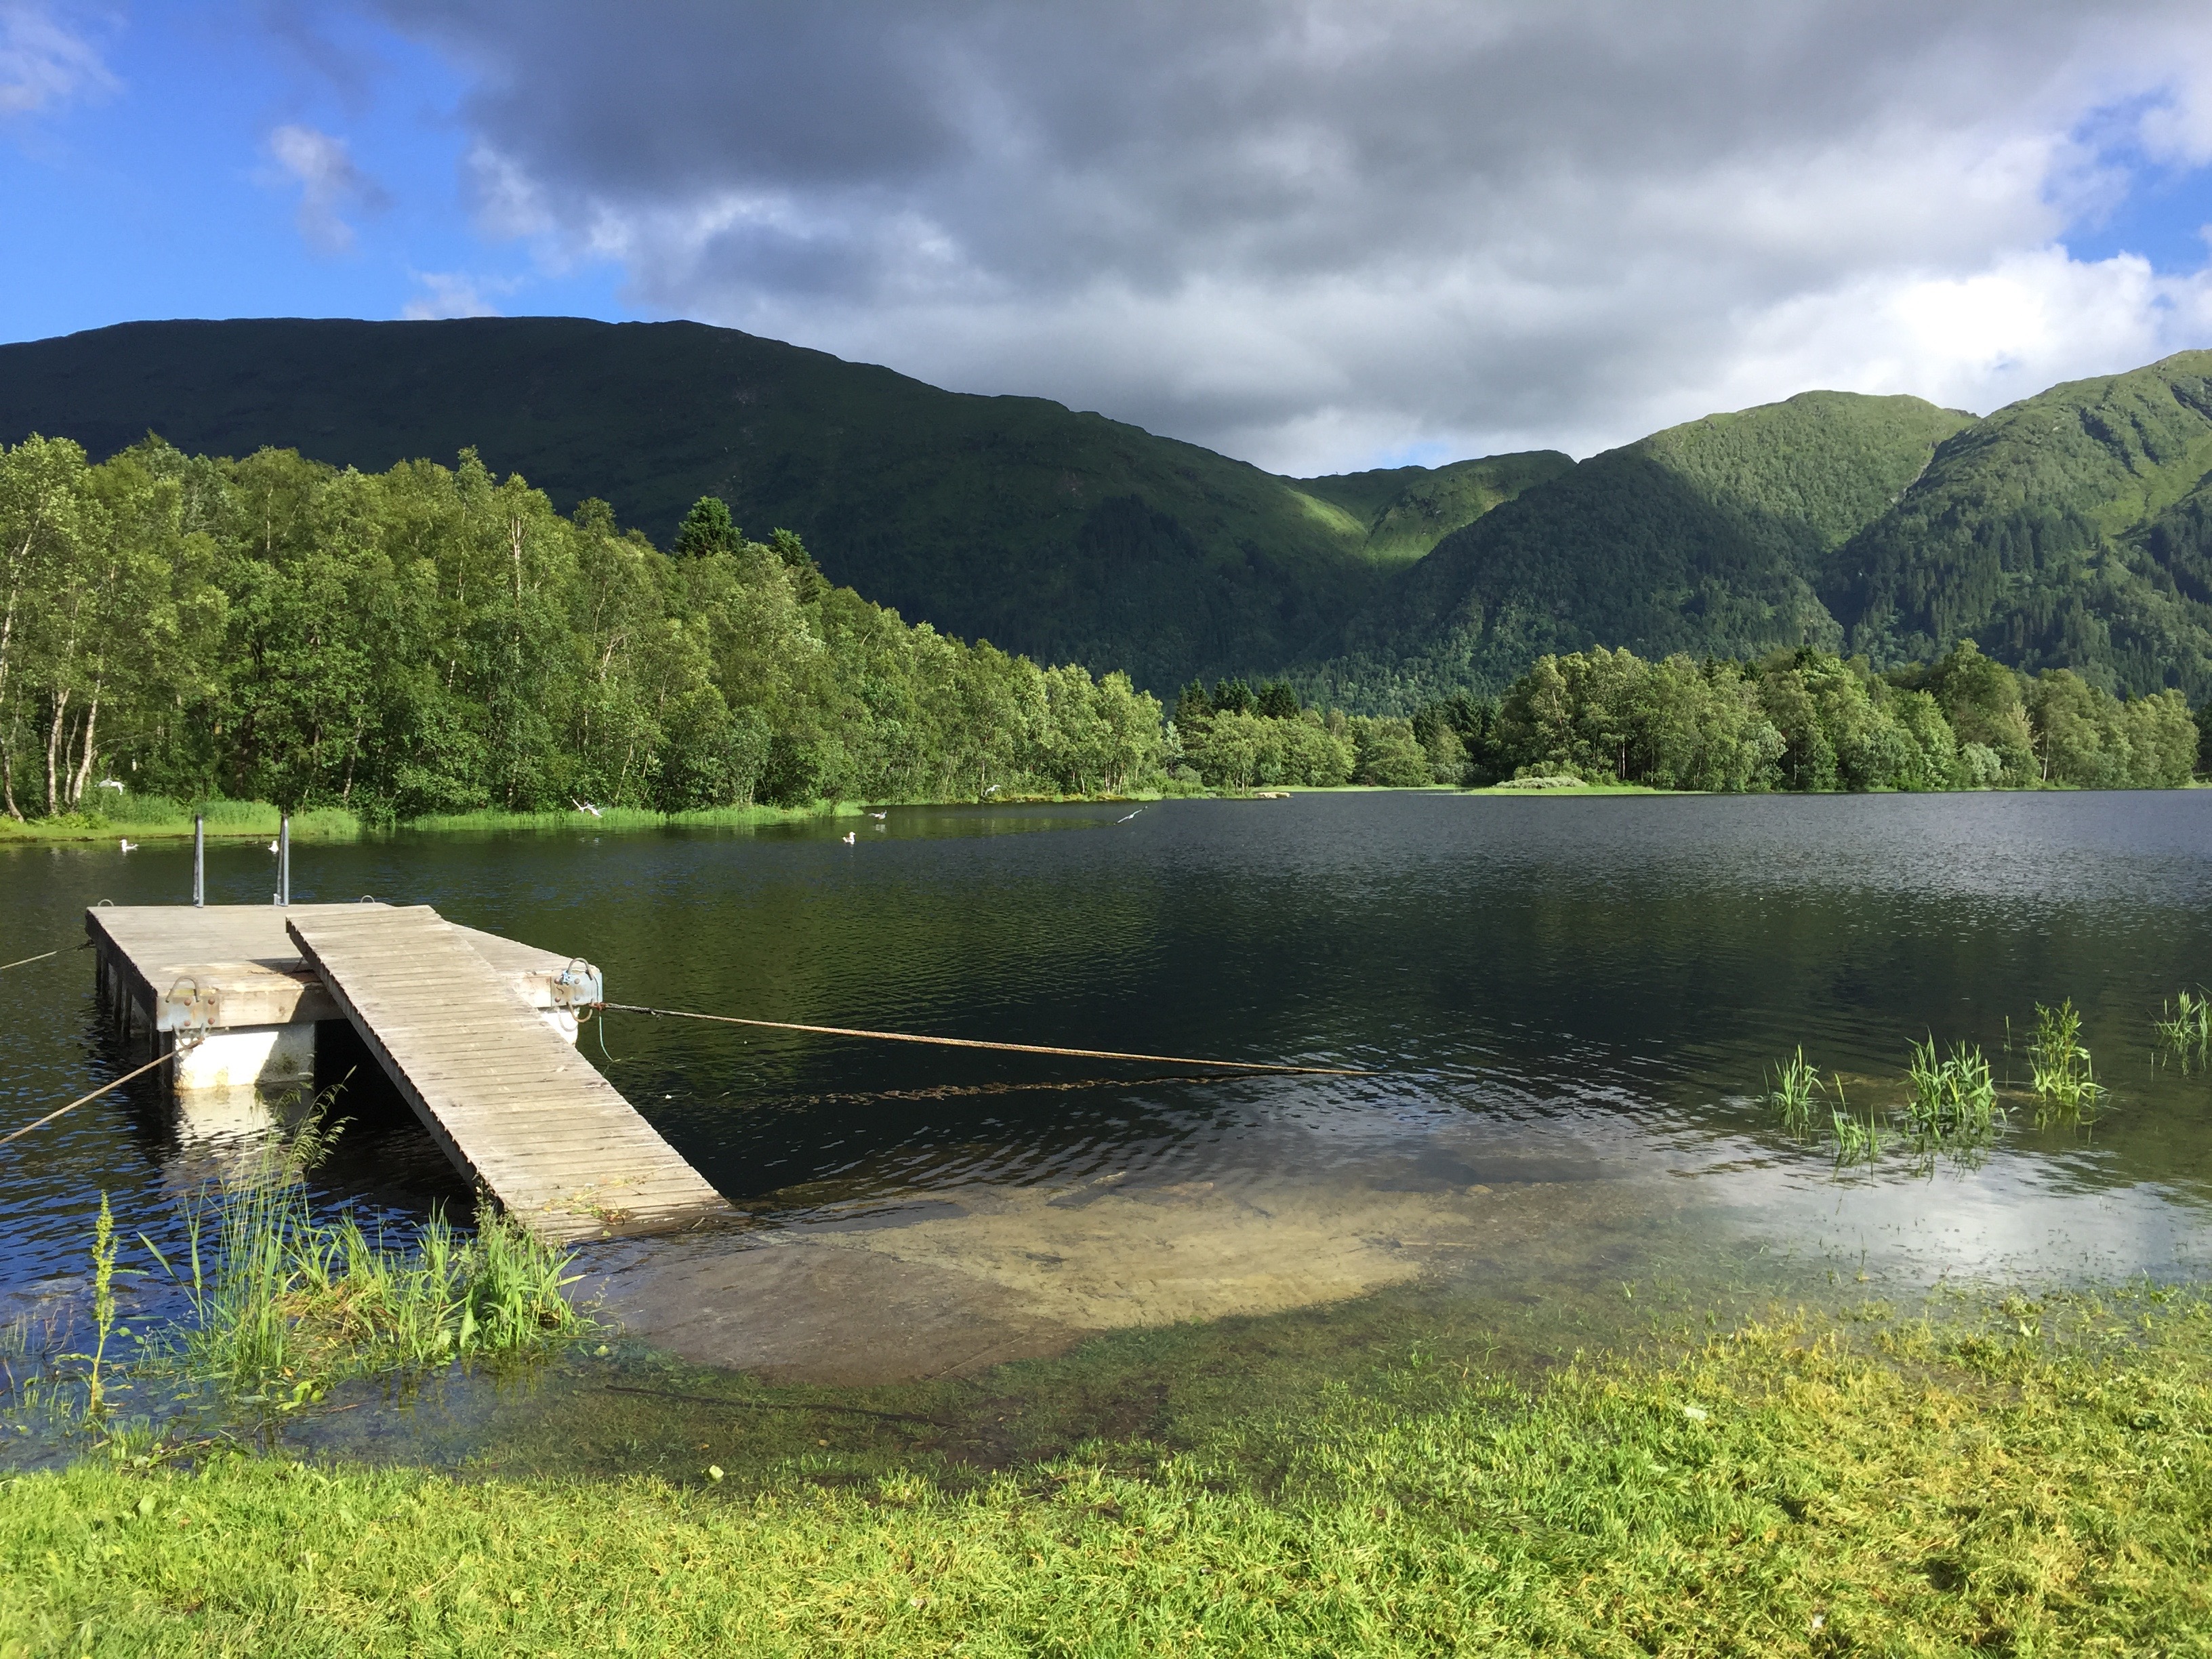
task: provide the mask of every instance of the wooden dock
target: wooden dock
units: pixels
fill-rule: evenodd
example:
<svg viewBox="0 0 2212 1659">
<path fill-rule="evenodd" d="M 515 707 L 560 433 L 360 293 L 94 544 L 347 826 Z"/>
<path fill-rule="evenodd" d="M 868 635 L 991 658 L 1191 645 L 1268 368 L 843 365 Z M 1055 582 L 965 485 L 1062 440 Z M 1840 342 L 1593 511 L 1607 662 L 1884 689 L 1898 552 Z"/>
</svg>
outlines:
<svg viewBox="0 0 2212 1659">
<path fill-rule="evenodd" d="M 429 908 L 364 903 L 336 905 L 101 907 L 86 912 L 104 997 L 125 1024 L 160 1045 L 184 1039 L 173 1079 L 182 1099 L 312 1083 L 316 1024 L 348 1020 L 455 1165 L 538 1236 L 560 1242 L 662 1231 L 730 1212 L 727 1206 L 576 1049 L 575 1006 L 599 998 L 599 972 L 589 964 L 448 921 Z"/>
<path fill-rule="evenodd" d="M 457 930 L 429 907 L 337 906 L 291 911 L 287 928 L 307 963 L 456 1165 L 482 1182 L 507 1212 L 542 1237 L 562 1241 L 663 1230 L 728 1212 L 725 1201 Z"/>
</svg>

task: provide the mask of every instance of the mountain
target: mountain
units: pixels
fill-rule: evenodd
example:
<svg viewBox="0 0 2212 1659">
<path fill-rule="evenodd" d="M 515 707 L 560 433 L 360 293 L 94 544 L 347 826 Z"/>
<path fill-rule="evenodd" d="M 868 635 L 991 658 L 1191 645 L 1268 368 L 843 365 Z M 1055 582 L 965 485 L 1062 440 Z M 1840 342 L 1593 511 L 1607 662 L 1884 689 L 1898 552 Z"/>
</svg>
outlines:
<svg viewBox="0 0 2212 1659">
<path fill-rule="evenodd" d="M 1343 508 L 1364 526 L 1364 554 L 1378 565 L 1395 566 L 1420 559 L 1446 535 L 1531 488 L 1573 470 L 1572 458 L 1557 451 L 1537 451 L 1460 461 L 1435 468 L 1410 466 L 1287 481 L 1302 492 Z"/>
<path fill-rule="evenodd" d="M 1044 398 L 952 394 L 881 368 L 697 323 L 610 324 L 569 319 L 486 319 L 427 322 L 280 319 L 137 323 L 0 348 L 0 442 L 36 433 L 76 439 L 100 459 L 154 431 L 188 452 L 240 456 L 270 446 L 367 471 L 474 447 L 496 473 L 520 472 L 564 508 L 598 496 L 665 547 L 694 499 L 720 495 L 746 532 L 798 531 L 830 579 L 939 629 L 1046 659 L 1128 669 L 1140 684 L 1167 692 L 1194 674 L 1263 673 L 1324 645 L 1395 567 L 1569 460 L 1543 454 L 1300 482 Z"/>
<path fill-rule="evenodd" d="M 1498 690 L 1539 654 L 1603 644 L 1654 658 L 1674 651 L 1743 656 L 1787 645 L 1840 645 L 1844 632 L 1816 586 L 1852 536 L 1893 509 L 1944 441 L 1973 423 L 1974 416 L 1912 398 L 1812 391 L 1784 402 L 1675 426 L 1557 472 L 1443 538 L 1348 623 L 1339 653 L 1299 676 L 1319 691 L 1356 707 L 1404 707 L 1456 690 Z"/>
<path fill-rule="evenodd" d="M 1836 550 L 1819 586 L 1856 648 L 1884 663 L 1929 659 L 1957 639 L 1973 638 L 1985 653 L 2026 670 L 2069 665 L 2106 690 L 2138 694 L 2176 685 L 2197 702 L 2212 691 L 2212 352 L 2192 350 L 2124 374 L 2066 383 L 2002 409 L 1948 440 L 1897 505 Z"/>
</svg>

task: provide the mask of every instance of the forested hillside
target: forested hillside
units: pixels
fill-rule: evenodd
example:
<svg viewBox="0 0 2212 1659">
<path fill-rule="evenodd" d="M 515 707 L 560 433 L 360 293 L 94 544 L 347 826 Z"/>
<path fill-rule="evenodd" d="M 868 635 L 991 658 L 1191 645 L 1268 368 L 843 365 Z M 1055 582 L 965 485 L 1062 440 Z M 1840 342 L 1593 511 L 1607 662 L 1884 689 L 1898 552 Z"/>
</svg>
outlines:
<svg viewBox="0 0 2212 1659">
<path fill-rule="evenodd" d="M 1127 670 L 1140 684 L 1165 691 L 1192 674 L 1267 671 L 1324 647 L 1382 574 L 1566 458 L 1521 457 L 1400 472 L 1395 491 L 1316 480 L 1314 491 L 1208 451 L 1036 398 L 954 395 L 880 368 L 696 323 L 613 325 L 558 318 L 416 322 L 293 320 L 140 323 L 0 349 L 0 443 L 36 434 L 78 441 L 97 460 L 155 432 L 186 452 L 242 457 L 268 447 L 370 472 L 475 447 L 494 474 L 523 473 L 563 512 L 593 496 L 664 548 L 695 499 L 721 497 L 741 525 L 788 526 L 819 551 L 826 574 L 940 629 L 1047 659 Z"/>
<path fill-rule="evenodd" d="M 799 537 L 741 538 L 723 513 L 702 512 L 679 557 L 660 552 L 592 499 L 565 516 L 519 477 L 495 478 L 471 453 L 454 469 L 414 460 L 369 475 L 267 450 L 236 462 L 197 458 L 149 441 L 94 466 L 67 440 L 34 440 L 0 456 L 0 808 L 14 817 L 57 815 L 96 805 L 111 778 L 131 797 L 265 799 L 294 806 L 343 805 L 370 821 L 482 808 L 568 810 L 574 801 L 676 810 L 836 798 L 976 799 L 994 790 L 1115 791 L 1160 776 L 1164 737 L 1160 706 L 1120 675 L 1050 667 L 902 621 L 819 574 Z"/>
<path fill-rule="evenodd" d="M 1498 691 L 1539 655 L 1602 644 L 1656 656 L 1680 650 L 1742 657 L 1784 646 L 1840 644 L 1843 634 L 1814 589 L 1832 551 L 1890 507 L 1928 465 L 1938 445 L 1973 418 L 1909 398 L 1808 392 L 1788 401 L 1672 428 L 1566 470 L 1443 538 L 1348 627 L 1339 659 L 1304 672 L 1301 683 L 1351 706 L 1407 708 L 1454 690 Z"/>
<path fill-rule="evenodd" d="M 1878 662 L 1926 659 L 1959 638 L 1974 638 L 1989 653 L 2027 670 L 2062 665 L 2109 689 L 2142 692 L 2174 685 L 2197 701 L 2212 692 L 2212 351 L 2180 354 L 2130 373 L 2065 384 L 2000 410 L 1948 441 L 1900 502 L 1834 554 L 1821 578 L 1821 592 L 1857 649 Z"/>
</svg>

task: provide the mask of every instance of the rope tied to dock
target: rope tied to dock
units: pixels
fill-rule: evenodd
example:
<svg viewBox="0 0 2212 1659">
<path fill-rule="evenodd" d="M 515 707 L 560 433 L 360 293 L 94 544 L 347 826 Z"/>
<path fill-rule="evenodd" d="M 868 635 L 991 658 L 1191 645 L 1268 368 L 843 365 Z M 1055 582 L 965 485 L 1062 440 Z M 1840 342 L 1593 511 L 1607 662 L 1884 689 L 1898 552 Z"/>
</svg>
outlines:
<svg viewBox="0 0 2212 1659">
<path fill-rule="evenodd" d="M 597 1006 L 603 1010 L 821 1035 L 1061 1057 L 1128 1060 L 1170 1065 L 1209 1067 L 1242 1072 L 1291 1075 L 1373 1076 L 1372 1071 L 1353 1068 L 1186 1057 L 987 1041 L 759 1019 L 605 1002 Z"/>
<path fill-rule="evenodd" d="M 0 1138 L 0 1146 L 3 1146 L 84 1104 L 126 1084 L 148 1072 L 169 1062 L 176 1055 L 173 1053 L 164 1054 L 17 1130 Z M 189 1044 L 181 1044 L 176 1052 L 181 1052 Z"/>
<path fill-rule="evenodd" d="M 41 961 L 58 956 L 62 952 L 58 949 L 0 965 L 0 971 Z"/>
</svg>

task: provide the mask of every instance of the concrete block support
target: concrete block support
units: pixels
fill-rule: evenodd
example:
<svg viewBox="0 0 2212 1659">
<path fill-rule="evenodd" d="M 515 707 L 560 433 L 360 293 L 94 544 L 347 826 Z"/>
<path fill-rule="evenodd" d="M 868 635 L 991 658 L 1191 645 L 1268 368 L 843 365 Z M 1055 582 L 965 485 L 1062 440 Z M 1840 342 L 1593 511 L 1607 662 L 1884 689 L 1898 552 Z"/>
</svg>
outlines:
<svg viewBox="0 0 2212 1659">
<path fill-rule="evenodd" d="M 316 1027 L 313 1021 L 220 1029 L 208 1032 L 198 1043 L 180 1052 L 174 1066 L 174 1088 L 179 1096 L 212 1091 L 313 1085 Z"/>
</svg>

